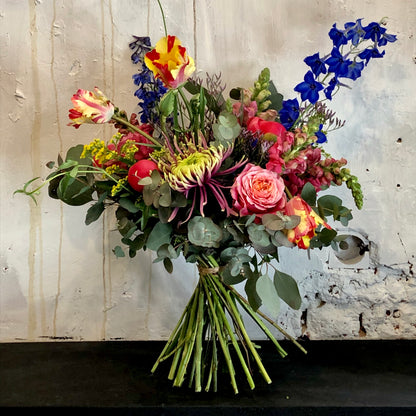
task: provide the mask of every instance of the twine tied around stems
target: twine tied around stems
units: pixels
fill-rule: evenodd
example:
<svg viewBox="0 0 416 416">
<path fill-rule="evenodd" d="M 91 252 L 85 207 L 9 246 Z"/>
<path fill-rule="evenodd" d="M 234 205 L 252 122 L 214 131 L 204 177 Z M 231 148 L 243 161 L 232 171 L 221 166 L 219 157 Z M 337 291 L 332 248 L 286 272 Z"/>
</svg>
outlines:
<svg viewBox="0 0 416 416">
<path fill-rule="evenodd" d="M 204 267 L 200 265 L 198 265 L 198 271 L 201 276 L 203 276 L 213 274 L 218 275 L 219 273 L 222 269 L 223 268 L 219 266 L 211 267 Z"/>
</svg>

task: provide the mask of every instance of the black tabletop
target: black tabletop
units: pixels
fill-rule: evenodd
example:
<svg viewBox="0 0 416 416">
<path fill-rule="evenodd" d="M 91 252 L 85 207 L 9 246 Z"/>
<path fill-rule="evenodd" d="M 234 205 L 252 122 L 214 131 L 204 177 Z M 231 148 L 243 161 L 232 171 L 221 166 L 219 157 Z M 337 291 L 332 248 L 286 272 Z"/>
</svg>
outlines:
<svg viewBox="0 0 416 416">
<path fill-rule="evenodd" d="M 17 411 L 31 411 L 42 408 L 42 413 L 82 412 L 117 415 L 244 415 L 416 415 L 416 340 L 374 341 L 314 341 L 302 342 L 309 354 L 304 354 L 288 341 L 282 343 L 289 354 L 286 358 L 280 358 L 271 342 L 259 342 L 264 365 L 272 379 L 272 384 L 266 384 L 259 374 L 254 374 L 256 388 L 251 391 L 242 373 L 238 378 L 239 394 L 234 394 L 226 374 L 219 376 L 219 391 L 215 393 L 196 393 L 187 387 L 173 387 L 167 377 L 169 364 L 161 365 L 153 376 L 150 370 L 163 346 L 163 342 L 142 342 L 120 341 L 84 342 L 0 343 L 0 413 L 4 415 Z"/>
</svg>

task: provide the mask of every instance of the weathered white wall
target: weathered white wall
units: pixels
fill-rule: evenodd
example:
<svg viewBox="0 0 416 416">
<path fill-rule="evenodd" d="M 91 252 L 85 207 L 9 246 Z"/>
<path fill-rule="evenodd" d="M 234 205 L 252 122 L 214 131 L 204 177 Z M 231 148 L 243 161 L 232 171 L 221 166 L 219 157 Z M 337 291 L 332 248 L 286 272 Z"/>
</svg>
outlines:
<svg viewBox="0 0 416 416">
<path fill-rule="evenodd" d="M 45 177 L 48 173 L 45 163 L 74 144 L 87 143 L 95 137 L 108 138 L 112 132 L 108 127 L 84 126 L 77 130 L 66 126 L 71 95 L 79 88 L 91 89 L 98 85 L 118 106 L 133 112 L 136 104 L 131 76 L 136 68 L 130 61 L 128 45 L 132 35 L 150 35 L 155 43 L 163 34 L 162 22 L 156 0 L 0 0 L 0 40 L 1 200 L 0 341 L 39 341 L 57 339 L 89 340 L 118 339 L 165 339 L 173 327 L 198 278 L 193 266 L 178 262 L 174 275 L 167 275 L 159 264 L 153 265 L 151 253 L 142 253 L 134 259 L 115 259 L 111 250 L 119 241 L 111 214 L 88 227 L 83 224 L 87 207 L 68 207 L 42 193 L 37 205 L 22 195 L 12 196 L 12 192 L 33 176 Z M 195 58 L 201 74 L 221 71 L 227 86 L 250 86 L 262 68 L 268 66 L 277 87 L 288 98 L 293 98 L 292 89 L 307 71 L 302 58 L 318 51 L 329 51 L 330 45 L 327 33 L 334 22 L 341 26 L 347 21 L 364 18 L 366 23 L 389 15 L 388 31 L 398 35 L 398 42 L 388 45 L 385 59 L 372 61 L 351 91 L 343 90 L 332 104 L 340 118 L 348 120 L 345 128 L 330 136 L 327 149 L 336 157 L 346 156 L 353 172 L 360 178 L 365 194 L 365 205 L 362 211 L 355 211 L 351 227 L 370 240 L 370 253 L 355 269 L 336 263 L 330 250 L 312 253 L 310 261 L 305 252 L 282 251 L 282 269 L 298 278 L 304 301 L 300 311 L 283 311 L 278 321 L 295 336 L 306 335 L 313 339 L 350 338 L 416 338 L 416 287 L 413 268 L 416 250 L 415 122 L 416 4 L 414 0 L 229 0 L 164 0 L 169 33 L 177 35 Z M 352 205 L 349 193 L 341 191 L 346 203 Z"/>
</svg>

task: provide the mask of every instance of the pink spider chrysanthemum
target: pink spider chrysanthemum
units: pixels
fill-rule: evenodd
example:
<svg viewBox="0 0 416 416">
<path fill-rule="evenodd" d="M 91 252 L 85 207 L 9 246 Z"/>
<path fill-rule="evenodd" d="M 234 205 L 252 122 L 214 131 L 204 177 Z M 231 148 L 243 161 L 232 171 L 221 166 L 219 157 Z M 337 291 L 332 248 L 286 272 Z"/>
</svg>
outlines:
<svg viewBox="0 0 416 416">
<path fill-rule="evenodd" d="M 208 195 L 212 194 L 223 212 L 224 210 L 227 216 L 231 215 L 234 211 L 230 207 L 223 190 L 231 188 L 221 182 L 219 178 L 229 175 L 244 165 L 245 161 L 241 160 L 229 168 L 221 170 L 223 163 L 232 153 L 233 147 L 225 148 L 221 145 L 217 147 L 207 145 L 204 137 L 200 134 L 200 144 L 196 144 L 193 140 L 188 139 L 178 144 L 175 139 L 173 146 L 169 144 L 167 146 L 167 152 L 157 158 L 158 166 L 166 181 L 172 189 L 185 195 L 186 198 L 192 201 L 190 210 L 185 222 L 190 219 L 194 211 L 195 207 L 199 206 L 199 211 L 200 215 L 204 216 L 204 208 L 208 202 Z M 179 208 L 175 208 L 170 218 L 171 221 L 176 215 Z"/>
</svg>

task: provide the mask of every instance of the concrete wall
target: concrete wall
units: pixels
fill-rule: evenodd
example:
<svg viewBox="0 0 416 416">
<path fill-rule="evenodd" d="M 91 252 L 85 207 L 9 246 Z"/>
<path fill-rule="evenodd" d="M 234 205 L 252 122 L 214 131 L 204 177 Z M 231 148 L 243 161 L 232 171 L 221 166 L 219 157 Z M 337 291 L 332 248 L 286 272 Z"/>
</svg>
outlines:
<svg viewBox="0 0 416 416">
<path fill-rule="evenodd" d="M 152 254 L 145 252 L 132 259 L 115 259 L 111 249 L 120 242 L 111 213 L 88 227 L 83 224 L 88 206 L 78 208 L 66 206 L 42 193 L 36 206 L 29 198 L 12 193 L 31 177 L 48 175 L 45 164 L 74 144 L 90 142 L 94 137 L 109 138 L 113 131 L 107 126 L 82 126 L 78 131 L 66 125 L 71 96 L 78 88 L 91 89 L 96 85 L 119 106 L 129 112 L 135 110 L 134 86 L 131 77 L 137 68 L 130 62 L 130 35 L 150 35 L 154 43 L 164 34 L 157 1 L 150 0 L 0 0 L 0 84 L 1 156 L 0 175 L 1 193 L 0 341 L 88 340 L 121 339 L 133 340 L 166 339 L 198 279 L 194 267 L 178 261 L 173 275 L 166 274 L 160 264 L 152 264 Z M 334 21 L 338 26 L 361 17 L 366 24 L 388 16 L 388 30 L 398 35 L 398 42 L 388 45 L 385 58 L 371 62 L 352 90 L 342 90 L 330 105 L 341 119 L 347 119 L 346 126 L 330 136 L 327 148 L 335 157 L 347 157 L 352 172 L 360 178 L 365 195 L 363 211 L 355 211 L 351 229 L 368 241 L 370 250 L 360 262 L 354 265 L 339 263 L 330 249 L 308 255 L 294 250 L 281 251 L 281 269 L 292 274 L 298 280 L 303 298 L 301 311 L 283 310 L 277 321 L 295 336 L 305 335 L 313 339 L 368 338 L 416 338 L 416 289 L 413 266 L 416 252 L 415 226 L 416 222 L 415 143 L 416 50 L 415 46 L 416 4 L 414 0 L 230 0 L 164 0 L 168 32 L 177 35 L 187 47 L 201 74 L 220 72 L 228 87 L 251 86 L 261 69 L 268 65 L 277 88 L 288 98 L 293 98 L 292 90 L 306 72 L 303 58 L 318 51 L 329 52 L 330 42 L 327 34 Z M 352 206 L 350 193 L 338 190 L 346 204 Z"/>
</svg>

